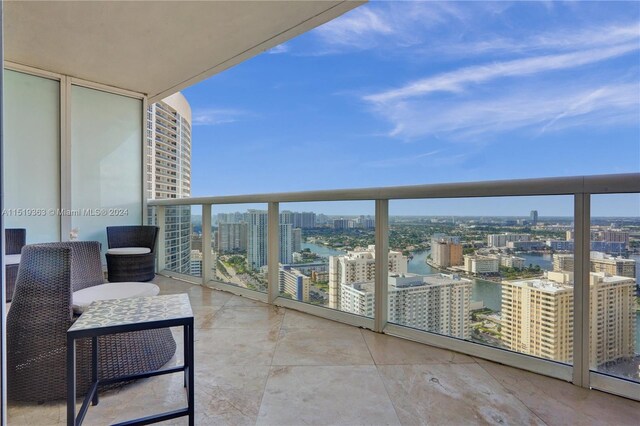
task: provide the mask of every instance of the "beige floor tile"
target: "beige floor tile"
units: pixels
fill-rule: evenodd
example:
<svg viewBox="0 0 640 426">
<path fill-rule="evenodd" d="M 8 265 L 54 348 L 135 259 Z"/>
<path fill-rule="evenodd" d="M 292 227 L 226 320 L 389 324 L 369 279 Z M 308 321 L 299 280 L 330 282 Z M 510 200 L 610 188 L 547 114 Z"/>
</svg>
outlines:
<svg viewBox="0 0 640 426">
<path fill-rule="evenodd" d="M 256 329 L 229 328 L 225 329 L 196 329 L 195 338 L 195 353 L 196 369 L 203 365 L 208 365 L 220 367 L 238 365 L 270 365 L 275 351 L 278 334 L 277 329 Z"/>
<path fill-rule="evenodd" d="M 51 402 L 43 404 L 19 403 L 9 403 L 7 413 L 8 423 L 10 426 L 51 425 L 66 424 L 66 405 L 62 403 Z"/>
<path fill-rule="evenodd" d="M 427 365 L 391 365 L 377 366 L 402 425 L 433 425 L 494 424 L 532 425 L 544 424 L 540 419 L 477 364 L 431 364 Z"/>
<path fill-rule="evenodd" d="M 510 367 L 493 363 L 482 363 L 481 366 L 547 423 L 553 425 L 574 425 L 578 424 L 601 425 L 640 425 L 640 402 L 636 402 L 597 391 L 584 389 L 562 381 Z"/>
<path fill-rule="evenodd" d="M 221 329 L 224 328 L 264 329 L 279 329 L 281 325 L 284 314 L 283 309 L 274 306 L 258 307 L 228 306 L 226 305 L 216 313 L 211 322 L 211 328 Z"/>
<path fill-rule="evenodd" d="M 213 320 L 218 311 L 222 308 L 221 307 L 209 306 L 191 306 L 194 314 L 194 322 L 196 328 L 213 328 Z"/>
<path fill-rule="evenodd" d="M 391 364 L 395 365 L 412 364 L 455 363 L 475 363 L 475 360 L 469 356 L 455 352 L 406 340 L 404 339 L 372 332 L 367 330 L 362 330 L 362 333 L 376 364 Z"/>
<path fill-rule="evenodd" d="M 224 307 L 268 307 L 271 305 L 262 302 L 245 297 L 241 296 L 233 295 L 228 301 Z"/>
<path fill-rule="evenodd" d="M 289 309 L 286 309 L 285 315 L 282 326 L 283 329 L 296 329 L 300 328 L 307 329 L 317 329 L 332 328 L 336 327 L 341 328 L 353 328 L 352 326 L 338 322 L 329 320 L 312 315 Z"/>
<path fill-rule="evenodd" d="M 345 425 L 390 425 L 399 424 L 395 411 L 374 366 L 322 366 L 306 367 L 273 367 L 268 379 L 257 422 L 258 425 L 276 425 L 283 426 L 340 424 Z"/>
<path fill-rule="evenodd" d="M 273 365 L 354 365 L 373 364 L 373 361 L 359 329 L 353 327 L 343 328 L 336 327 L 324 329 L 282 329 L 280 335 L 273 361 Z"/>
</svg>

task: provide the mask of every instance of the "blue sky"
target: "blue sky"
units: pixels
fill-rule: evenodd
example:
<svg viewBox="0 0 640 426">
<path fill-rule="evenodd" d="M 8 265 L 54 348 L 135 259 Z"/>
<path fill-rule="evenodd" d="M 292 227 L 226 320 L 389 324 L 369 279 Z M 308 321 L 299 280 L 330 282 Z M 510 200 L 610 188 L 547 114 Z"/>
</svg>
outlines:
<svg viewBox="0 0 640 426">
<path fill-rule="evenodd" d="M 259 193 L 591 174 L 640 172 L 640 3 L 636 2 L 468 2 L 371 2 L 329 23 L 183 91 L 193 110 L 192 184 L 194 196 Z M 475 200 L 472 214 L 527 214 L 532 203 L 515 199 L 497 206 L 489 200 Z M 601 208 L 602 214 L 640 215 L 640 200 L 628 198 Z M 542 200 L 536 206 L 542 215 L 566 214 L 565 204 Z M 444 204 L 433 214 L 454 214 L 460 209 Z M 411 214 L 416 205 L 396 208 L 398 214 Z M 351 212 L 344 207 L 329 207 L 327 213 Z"/>
</svg>

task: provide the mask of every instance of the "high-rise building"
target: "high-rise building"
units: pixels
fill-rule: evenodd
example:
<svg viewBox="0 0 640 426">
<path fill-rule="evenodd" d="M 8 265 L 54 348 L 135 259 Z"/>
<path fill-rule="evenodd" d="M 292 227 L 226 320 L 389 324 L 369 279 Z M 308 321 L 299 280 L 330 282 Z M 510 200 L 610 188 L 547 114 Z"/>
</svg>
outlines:
<svg viewBox="0 0 640 426">
<path fill-rule="evenodd" d="M 330 256 L 329 261 L 329 307 L 336 309 L 340 309 L 340 299 L 341 285 L 358 282 L 373 281 L 375 278 L 375 245 L 370 245 L 367 249 L 350 251 L 346 255 L 340 256 Z M 389 272 L 397 274 L 406 274 L 408 265 L 407 257 L 396 251 L 389 251 L 388 258 Z"/>
<path fill-rule="evenodd" d="M 432 239 L 431 246 L 431 250 L 432 262 L 438 267 L 445 267 L 463 265 L 463 254 L 462 245 L 454 242 L 446 238 L 441 238 L 437 240 Z"/>
<path fill-rule="evenodd" d="M 531 210 L 530 213 L 530 221 L 531 225 L 536 226 L 538 222 L 538 211 L 536 210 Z"/>
<path fill-rule="evenodd" d="M 267 264 L 267 212 L 260 210 L 249 210 L 247 217 L 247 263 L 249 267 L 256 270 Z"/>
<path fill-rule="evenodd" d="M 181 93 L 177 93 L 149 106 L 147 113 L 146 176 L 146 193 L 148 199 L 160 199 L 189 197 L 191 193 L 191 109 L 187 101 Z M 191 246 L 190 241 L 192 231 L 190 206 L 171 206 L 165 208 L 165 269 L 186 274 L 190 273 Z"/>
<path fill-rule="evenodd" d="M 279 245 L 279 262 L 285 264 L 289 264 L 293 262 L 293 230 L 291 222 L 285 224 L 281 223 L 279 236 L 280 240 Z"/>
<path fill-rule="evenodd" d="M 223 222 L 218 224 L 218 229 L 216 242 L 216 246 L 220 254 L 239 252 L 245 252 L 247 248 L 247 223 Z"/>
<path fill-rule="evenodd" d="M 295 252 L 301 252 L 302 250 L 302 229 L 300 228 L 293 228 L 292 233 L 292 251 Z"/>
<path fill-rule="evenodd" d="M 389 285 L 388 296 L 388 318 L 390 322 L 450 336 L 466 339 L 470 338 L 470 304 L 472 289 L 472 281 L 455 275 L 439 274 L 428 275 L 404 274 L 390 274 L 388 281 Z M 348 283 L 341 286 L 340 310 L 364 316 L 373 317 L 375 308 L 374 297 L 374 281 Z"/>
<path fill-rule="evenodd" d="M 573 347 L 573 274 L 569 272 L 550 272 L 548 279 L 533 279 L 502 282 L 502 317 L 501 338 L 507 348 L 524 353 L 563 362 L 571 362 Z M 635 352 L 635 326 L 634 295 L 635 279 L 626 277 L 614 276 L 603 273 L 590 273 L 590 360 L 592 367 L 622 358 L 631 357 Z"/>
</svg>

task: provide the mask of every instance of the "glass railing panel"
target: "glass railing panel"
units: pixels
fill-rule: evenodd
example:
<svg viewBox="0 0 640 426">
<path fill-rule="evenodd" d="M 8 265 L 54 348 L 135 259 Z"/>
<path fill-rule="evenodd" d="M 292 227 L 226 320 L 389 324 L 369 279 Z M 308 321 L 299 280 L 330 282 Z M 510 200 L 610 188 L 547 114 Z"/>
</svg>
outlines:
<svg viewBox="0 0 640 426">
<path fill-rule="evenodd" d="M 266 293 L 267 289 L 268 255 L 268 223 L 267 204 L 239 204 L 235 205 L 212 205 L 212 235 L 213 267 L 212 276 L 213 280 L 256 291 Z"/>
<path fill-rule="evenodd" d="M 457 199 L 394 200 L 389 202 L 389 249 L 408 258 L 407 273 L 390 273 L 388 281 L 388 322 L 395 324 L 566 363 L 572 363 L 573 335 L 573 269 L 569 258 L 573 253 L 573 196 L 555 196 L 551 197 L 504 197 Z M 565 259 L 554 271 L 554 260 Z"/>
<path fill-rule="evenodd" d="M 589 362 L 592 370 L 620 378 L 640 383 L 640 286 L 640 269 L 637 265 L 640 260 L 640 194 L 591 195 L 591 220 L 590 293 L 590 341 Z"/>
<path fill-rule="evenodd" d="M 375 241 L 375 207 L 373 201 L 355 201 L 351 202 L 280 203 L 280 251 L 279 288 L 280 296 L 298 301 L 367 317 L 374 317 Z"/>
</svg>

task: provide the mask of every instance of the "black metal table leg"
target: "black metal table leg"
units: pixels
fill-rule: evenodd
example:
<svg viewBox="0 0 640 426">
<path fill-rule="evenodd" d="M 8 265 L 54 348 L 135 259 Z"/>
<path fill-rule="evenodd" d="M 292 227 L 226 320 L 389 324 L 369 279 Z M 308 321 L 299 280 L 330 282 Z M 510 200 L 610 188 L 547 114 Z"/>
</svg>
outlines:
<svg viewBox="0 0 640 426">
<path fill-rule="evenodd" d="M 92 339 L 92 383 L 98 383 L 98 336 L 93 336 Z M 98 392 L 97 386 L 92 399 L 92 405 L 98 405 L 99 401 Z"/>
<path fill-rule="evenodd" d="M 188 358 L 184 360 L 187 367 L 188 375 L 188 397 L 189 425 L 194 426 L 195 422 L 195 413 L 194 398 L 195 392 L 194 369 L 194 328 L 193 330 L 194 325 L 193 318 L 191 318 L 188 326 L 184 327 L 189 330 L 189 336 L 188 345 L 189 349 L 188 354 Z"/>
<path fill-rule="evenodd" d="M 67 338 L 67 426 L 75 426 L 75 400 L 76 390 L 75 349 L 75 339 L 74 339 L 68 335 Z"/>
</svg>

